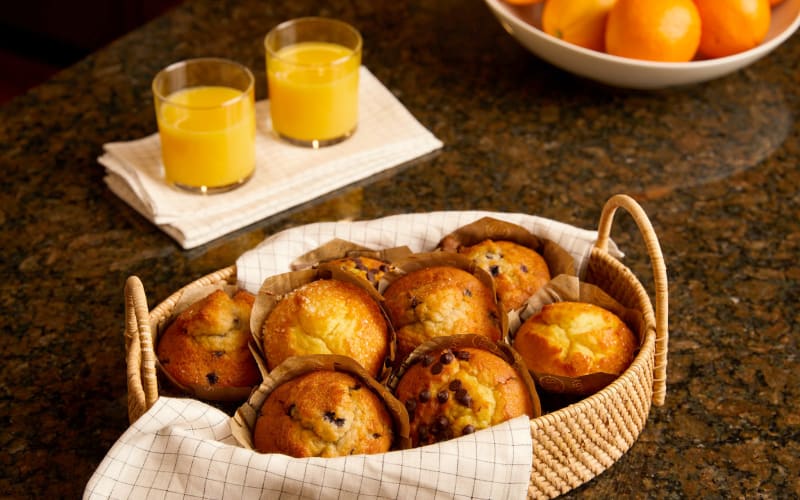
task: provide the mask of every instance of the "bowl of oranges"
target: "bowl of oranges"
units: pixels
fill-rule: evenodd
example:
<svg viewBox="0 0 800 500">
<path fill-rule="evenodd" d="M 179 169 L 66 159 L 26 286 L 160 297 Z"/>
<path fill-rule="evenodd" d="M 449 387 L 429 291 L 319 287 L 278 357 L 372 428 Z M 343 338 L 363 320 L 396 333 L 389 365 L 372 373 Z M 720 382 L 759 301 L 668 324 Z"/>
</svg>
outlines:
<svg viewBox="0 0 800 500">
<path fill-rule="evenodd" d="M 531 52 L 549 63 L 580 76 L 617 87 L 641 89 L 654 89 L 698 83 L 726 75 L 743 68 L 768 54 L 793 34 L 800 25 L 800 0 L 484 0 L 506 31 Z"/>
</svg>

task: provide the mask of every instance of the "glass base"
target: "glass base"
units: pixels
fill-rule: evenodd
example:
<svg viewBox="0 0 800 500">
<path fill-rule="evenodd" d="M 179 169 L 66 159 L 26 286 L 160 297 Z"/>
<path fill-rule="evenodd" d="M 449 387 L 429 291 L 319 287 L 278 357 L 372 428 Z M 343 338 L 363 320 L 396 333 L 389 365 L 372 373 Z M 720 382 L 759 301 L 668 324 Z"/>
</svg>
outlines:
<svg viewBox="0 0 800 500">
<path fill-rule="evenodd" d="M 276 135 L 281 139 L 293 145 L 303 147 L 317 149 L 341 143 L 351 137 L 355 132 L 357 128 L 354 128 L 346 134 L 335 138 L 322 140 L 308 140 L 292 138 L 276 131 Z"/>
<path fill-rule="evenodd" d="M 215 186 L 211 187 L 207 186 L 191 186 L 175 182 L 172 182 L 171 185 L 178 189 L 189 193 L 206 195 L 209 194 L 218 194 L 228 192 L 238 188 L 247 183 L 253 176 L 253 171 L 248 176 L 233 183 L 222 186 Z"/>
</svg>

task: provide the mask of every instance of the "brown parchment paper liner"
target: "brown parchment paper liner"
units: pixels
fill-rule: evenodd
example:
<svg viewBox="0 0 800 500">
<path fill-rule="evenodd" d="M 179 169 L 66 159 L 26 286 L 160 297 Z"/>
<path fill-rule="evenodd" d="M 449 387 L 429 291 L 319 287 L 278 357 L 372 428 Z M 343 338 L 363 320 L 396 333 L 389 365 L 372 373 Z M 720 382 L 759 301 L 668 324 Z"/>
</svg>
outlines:
<svg viewBox="0 0 800 500">
<path fill-rule="evenodd" d="M 524 321 L 539 312 L 544 305 L 562 301 L 570 301 L 590 303 L 610 311 L 618 316 L 635 334 L 641 347 L 646 320 L 639 310 L 626 308 L 597 286 L 581 281 L 576 276 L 558 275 L 529 299 L 521 309 L 520 316 L 521 322 L 512 326 L 509 332 L 509 337 L 512 344 L 516 332 Z M 595 393 L 616 379 L 620 375 L 598 372 L 579 377 L 565 377 L 551 374 L 531 372 L 535 381 L 544 392 L 576 396 L 585 396 Z"/>
<path fill-rule="evenodd" d="M 334 238 L 326 243 L 296 258 L 291 264 L 291 270 L 301 270 L 311 268 L 332 260 L 348 257 L 356 257 L 361 256 L 370 257 L 385 262 L 390 265 L 394 261 L 413 253 L 407 246 L 396 247 L 376 250 L 342 239 Z"/>
<path fill-rule="evenodd" d="M 246 402 L 238 408 L 231 420 L 231 432 L 238 443 L 245 448 L 254 450 L 253 433 L 262 406 L 272 391 L 282 384 L 309 372 L 327 370 L 349 373 L 364 382 L 384 403 L 394 423 L 394 431 L 393 450 L 409 449 L 411 443 L 409 419 L 405 406 L 398 401 L 386 387 L 372 377 L 353 359 L 346 356 L 327 354 L 292 357 L 286 360 L 268 374 L 258 388 L 256 388 Z"/>
<path fill-rule="evenodd" d="M 511 365 L 519 374 L 521 379 L 527 388 L 531 399 L 534 414 L 531 418 L 541 416 L 542 412 L 540 399 L 535 385 L 530 373 L 520 355 L 506 342 L 493 342 L 485 337 L 472 334 L 437 337 L 430 339 L 419 346 L 399 365 L 387 383 L 387 387 L 394 393 L 398 383 L 410 366 L 420 361 L 426 354 L 446 349 L 456 350 L 469 347 L 484 350 L 496 355 Z"/>
<path fill-rule="evenodd" d="M 566 250 L 556 243 L 550 240 L 538 237 L 520 225 L 490 217 L 483 217 L 471 223 L 461 227 L 446 235 L 441 239 L 437 247 L 445 252 L 457 252 L 462 247 L 472 246 L 488 239 L 495 241 L 510 241 L 532 249 L 541 255 L 545 261 L 552 277 L 563 274 L 577 276 L 574 259 Z M 518 322 L 519 310 L 513 310 L 508 313 L 510 323 Z"/>
<path fill-rule="evenodd" d="M 394 330 L 382 304 L 383 298 L 370 282 L 344 270 L 333 267 L 293 271 L 269 277 L 264 281 L 256 297 L 251 315 L 250 324 L 253 341 L 251 348 L 255 350 L 257 362 L 263 376 L 269 372 L 263 347 L 263 325 L 270 313 L 283 298 L 294 290 L 308 283 L 321 279 L 334 279 L 355 284 L 367 292 L 376 302 L 387 324 L 388 346 L 388 353 L 381 372 L 375 377 L 379 380 L 384 380 L 388 377 L 395 353 L 395 335 Z"/>
<path fill-rule="evenodd" d="M 157 372 L 165 383 L 163 388 L 166 395 L 185 395 L 209 402 L 217 402 L 228 403 L 232 402 L 239 403 L 246 399 L 254 387 L 219 387 L 207 388 L 202 386 L 186 385 L 178 382 L 161 364 L 157 356 L 155 360 Z M 162 327 L 155 332 L 153 342 L 156 347 L 160 336 L 169 326 L 176 317 L 191 305 L 203 299 L 217 290 L 221 290 L 231 297 L 239 290 L 237 286 L 223 282 L 219 282 L 187 291 L 181 297 L 173 310 L 169 321 L 164 322 Z"/>
<path fill-rule="evenodd" d="M 404 275 L 417 270 L 438 266 L 446 266 L 458 268 L 468 272 L 475 276 L 492 291 L 501 335 L 501 339 L 506 340 L 508 329 L 508 318 L 502 311 L 496 297 L 496 292 L 494 281 L 489 273 L 475 265 L 471 260 L 461 254 L 439 251 L 427 252 L 410 254 L 394 262 L 395 269 L 385 274 L 379 284 L 378 290 L 381 294 L 396 280 Z M 396 365 L 403 360 L 395 360 Z M 452 332 L 456 335 L 465 332 Z"/>
</svg>

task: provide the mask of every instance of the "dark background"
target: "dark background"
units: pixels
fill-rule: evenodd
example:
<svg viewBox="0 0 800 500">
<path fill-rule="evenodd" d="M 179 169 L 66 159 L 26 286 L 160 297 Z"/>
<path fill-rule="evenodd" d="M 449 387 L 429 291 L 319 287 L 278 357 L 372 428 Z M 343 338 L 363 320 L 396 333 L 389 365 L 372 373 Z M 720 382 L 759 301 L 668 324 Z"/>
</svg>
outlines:
<svg viewBox="0 0 800 500">
<path fill-rule="evenodd" d="M 91 53 L 182 2 L 182 0 L 74 0 L 67 2 L 56 0 L 24 0 L 5 3 L 0 11 L 0 103 L 4 103 L 45 80 Z"/>
</svg>

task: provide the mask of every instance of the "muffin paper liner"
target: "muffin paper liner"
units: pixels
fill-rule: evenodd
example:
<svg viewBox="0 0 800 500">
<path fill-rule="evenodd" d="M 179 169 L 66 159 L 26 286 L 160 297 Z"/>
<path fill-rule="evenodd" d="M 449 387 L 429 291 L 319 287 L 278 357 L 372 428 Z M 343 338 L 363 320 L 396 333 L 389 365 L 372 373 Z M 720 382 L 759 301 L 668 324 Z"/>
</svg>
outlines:
<svg viewBox="0 0 800 500">
<path fill-rule="evenodd" d="M 163 366 L 156 356 L 156 368 L 163 384 L 162 390 L 169 394 L 190 396 L 211 403 L 240 403 L 247 399 L 254 387 L 219 387 L 209 388 L 201 386 L 183 384 L 177 381 Z M 224 290 L 231 298 L 238 289 L 235 285 L 227 285 L 218 283 L 197 289 L 183 295 L 177 303 L 173 312 L 172 318 L 154 334 L 154 345 L 157 346 L 160 336 L 169 326 L 176 317 L 194 303 L 199 301 L 217 290 Z M 257 357 L 256 362 L 260 364 Z M 252 344 L 250 346 L 252 352 Z"/>
<path fill-rule="evenodd" d="M 418 362 L 428 353 L 447 349 L 456 350 L 460 348 L 473 348 L 485 350 L 499 357 L 509 364 L 519 374 L 523 384 L 527 387 L 531 400 L 533 412 L 532 418 L 541 416 L 542 412 L 540 399 L 534 382 L 529 371 L 519 354 L 508 344 L 504 342 L 494 342 L 480 335 L 466 334 L 432 338 L 419 346 L 412 352 L 394 372 L 387 383 L 387 385 L 393 393 L 396 389 L 397 385 L 409 367 Z"/>
<path fill-rule="evenodd" d="M 390 391 L 371 376 L 356 362 L 349 357 L 336 355 L 310 355 L 289 358 L 272 370 L 262 383 L 251 395 L 247 402 L 238 409 L 232 419 L 231 430 L 238 443 L 248 449 L 254 449 L 253 434 L 260 409 L 271 393 L 280 385 L 309 372 L 323 370 L 349 373 L 365 383 L 383 402 L 392 418 L 394 431 L 393 449 L 405 449 L 410 446 L 408 413 L 402 404 L 392 395 Z"/>
<path fill-rule="evenodd" d="M 598 287 L 582 281 L 577 276 L 558 275 L 529 299 L 520 311 L 520 322 L 511 326 L 509 336 L 512 345 L 516 332 L 524 321 L 539 312 L 544 305 L 562 301 L 574 301 L 594 304 L 615 314 L 633 331 L 640 346 L 643 339 L 644 319 L 641 312 L 623 306 Z M 536 383 L 544 392 L 576 396 L 583 396 L 595 393 L 615 380 L 620 375 L 599 372 L 577 377 L 567 377 L 551 374 L 531 372 Z"/>
<path fill-rule="evenodd" d="M 395 351 L 395 335 L 391 324 L 381 304 L 383 298 L 368 281 L 360 278 L 349 272 L 335 268 L 309 269 L 297 271 L 292 271 L 267 278 L 262 285 L 256 297 L 251 315 L 250 327 L 253 338 L 253 348 L 256 354 L 257 361 L 264 375 L 269 371 L 267 367 L 266 355 L 263 350 L 263 334 L 264 324 L 272 311 L 282 299 L 296 289 L 314 281 L 322 279 L 334 279 L 354 284 L 363 290 L 375 300 L 386 322 L 388 339 L 388 348 L 382 371 L 375 376 L 379 380 L 385 380 L 389 374 L 389 367 L 393 363 Z"/>
</svg>

